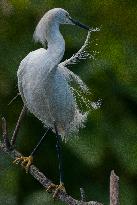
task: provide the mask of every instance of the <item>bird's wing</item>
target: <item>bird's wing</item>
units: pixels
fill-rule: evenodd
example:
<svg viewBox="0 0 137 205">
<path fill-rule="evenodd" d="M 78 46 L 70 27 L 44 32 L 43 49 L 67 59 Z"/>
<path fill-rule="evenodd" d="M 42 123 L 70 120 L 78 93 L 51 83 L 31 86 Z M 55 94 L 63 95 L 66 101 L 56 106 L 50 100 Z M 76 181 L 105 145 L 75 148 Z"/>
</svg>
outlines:
<svg viewBox="0 0 137 205">
<path fill-rule="evenodd" d="M 24 103 L 25 105 L 26 102 L 23 89 L 22 79 L 25 73 L 25 69 L 27 65 L 28 60 L 32 52 L 30 52 L 21 62 L 18 69 L 17 73 L 18 81 L 18 86 L 19 92 L 21 96 Z"/>
<path fill-rule="evenodd" d="M 87 47 L 89 43 L 89 41 L 91 34 L 92 30 L 88 32 L 87 37 L 83 45 L 79 51 L 70 58 L 65 60 L 65 61 L 60 63 L 59 65 L 62 66 L 66 67 L 66 66 L 78 63 L 79 61 L 79 60 L 83 59 L 87 59 L 86 58 L 91 56 L 86 50 Z"/>
<path fill-rule="evenodd" d="M 19 92 L 21 96 L 24 103 L 26 102 L 24 95 L 22 82 L 22 78 L 23 72 L 18 72 L 18 86 Z M 21 71 L 22 71 L 22 70 L 21 69 Z"/>
<path fill-rule="evenodd" d="M 81 78 L 65 67 L 63 66 L 58 66 L 58 68 L 63 75 L 66 80 L 68 83 L 69 87 L 71 90 L 76 103 L 77 103 L 78 106 L 80 110 L 84 110 L 82 109 L 86 108 L 90 109 L 88 108 L 91 107 L 91 101 L 89 100 L 91 97 L 91 92 L 90 92 L 88 87 L 87 86 L 81 79 Z"/>
<path fill-rule="evenodd" d="M 92 94 L 89 90 L 89 89 L 85 83 L 81 80 L 79 76 L 78 76 L 68 69 L 67 70 L 67 66 L 78 63 L 81 59 L 85 59 L 89 57 L 94 57 L 86 50 L 89 44 L 90 37 L 92 32 L 100 31 L 99 30 L 98 28 L 92 29 L 89 31 L 88 32 L 86 39 L 83 45 L 78 52 L 71 57 L 72 58 L 67 59 L 63 62 L 61 62 L 58 66 L 58 67 L 64 75 L 66 78 L 69 84 L 75 98 L 78 103 L 79 104 L 83 103 L 82 104 L 86 105 L 86 107 L 91 108 L 92 104 L 91 106 L 92 98 Z M 83 105 L 81 106 L 80 104 L 80 107 L 83 107 Z"/>
<path fill-rule="evenodd" d="M 79 51 L 70 58 L 65 60 L 65 61 L 60 63 L 58 66 L 60 69 L 61 67 L 62 72 L 64 72 L 64 74 L 67 78 L 68 81 L 72 83 L 70 84 L 75 84 L 79 85 L 80 90 L 85 92 L 88 93 L 89 91 L 88 87 L 86 85 L 80 78 L 80 77 L 75 74 L 71 71 L 67 69 L 67 66 L 78 63 L 81 59 L 85 59 L 91 55 L 86 51 L 86 49 L 88 45 L 92 30 L 88 32 L 87 37 L 83 45 Z"/>
</svg>

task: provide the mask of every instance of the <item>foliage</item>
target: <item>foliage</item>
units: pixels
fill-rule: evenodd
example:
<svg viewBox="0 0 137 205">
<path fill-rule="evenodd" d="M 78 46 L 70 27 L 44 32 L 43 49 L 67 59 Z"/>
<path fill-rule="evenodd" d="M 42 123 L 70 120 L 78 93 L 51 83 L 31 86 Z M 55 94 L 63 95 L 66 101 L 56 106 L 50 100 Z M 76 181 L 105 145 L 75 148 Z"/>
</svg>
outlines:
<svg viewBox="0 0 137 205">
<path fill-rule="evenodd" d="M 9 101 L 17 94 L 17 81 L 16 74 L 20 61 L 31 51 L 40 47 L 42 45 L 35 44 L 32 40 L 32 35 L 36 25 L 41 16 L 48 10 L 55 7 L 61 7 L 69 11 L 71 15 L 78 19 L 82 22 L 93 27 L 101 27 L 101 31 L 92 34 L 92 41 L 90 47 L 90 52 L 94 54 L 96 52 L 95 58 L 72 67 L 73 72 L 79 74 L 92 91 L 94 100 L 102 99 L 102 104 L 101 108 L 96 110 L 92 109 L 86 126 L 80 133 L 79 139 L 70 140 L 67 144 L 63 143 L 64 166 L 66 190 L 75 197 L 80 197 L 79 188 L 84 187 L 88 198 L 108 204 L 108 187 L 110 170 L 114 169 L 116 173 L 120 176 L 121 205 L 133 205 L 137 204 L 137 113 L 137 61 L 136 57 L 137 53 L 137 30 L 136 26 L 137 18 L 136 12 L 137 8 L 137 3 L 133 0 L 122 1 L 104 0 L 100 1 L 96 0 L 92 1 L 72 0 L 67 1 L 43 0 L 1 0 L 0 3 L 0 113 L 8 119 L 9 133 L 13 130 L 22 105 L 21 99 L 19 98 L 8 106 Z M 0 156 L 0 204 L 6 205 L 11 204 L 27 205 L 32 204 L 36 205 L 43 204 L 53 204 L 52 200 L 30 176 L 25 174 L 25 172 L 13 166 L 11 161 L 5 156 Z M 21 129 L 18 139 L 17 148 L 25 154 L 23 155 L 28 155 L 44 131 L 44 129 L 40 122 L 32 115 L 28 114 Z M 58 183 L 58 168 L 55 147 L 55 136 L 51 135 L 46 140 L 38 154 L 35 158 L 36 165 L 50 177 L 56 183 Z M 76 27 L 68 26 L 63 26 L 62 30 L 66 43 L 66 52 L 64 58 L 68 57 L 78 50 L 84 41 L 86 36 L 86 32 Z M 60 203 L 54 202 L 58 205 Z"/>
</svg>

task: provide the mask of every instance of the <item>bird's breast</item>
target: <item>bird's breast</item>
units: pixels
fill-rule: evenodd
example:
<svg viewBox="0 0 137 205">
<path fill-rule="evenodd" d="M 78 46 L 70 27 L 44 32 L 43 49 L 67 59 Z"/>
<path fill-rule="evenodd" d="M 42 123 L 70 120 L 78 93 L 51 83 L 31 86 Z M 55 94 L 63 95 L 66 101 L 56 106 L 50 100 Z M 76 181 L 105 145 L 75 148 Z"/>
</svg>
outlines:
<svg viewBox="0 0 137 205">
<path fill-rule="evenodd" d="M 55 121 L 60 129 L 65 129 L 72 120 L 73 120 L 75 111 L 75 105 L 73 96 L 69 85 L 67 81 L 64 76 L 58 68 L 51 69 L 46 63 L 41 67 L 41 63 L 40 63 L 42 59 L 41 58 L 39 62 L 34 59 L 34 61 L 27 62 L 27 66 L 26 64 L 22 70 L 21 68 L 19 72 L 18 70 L 18 81 L 19 89 L 29 110 L 40 120 L 45 124 L 49 126 L 53 127 L 54 121 Z"/>
</svg>

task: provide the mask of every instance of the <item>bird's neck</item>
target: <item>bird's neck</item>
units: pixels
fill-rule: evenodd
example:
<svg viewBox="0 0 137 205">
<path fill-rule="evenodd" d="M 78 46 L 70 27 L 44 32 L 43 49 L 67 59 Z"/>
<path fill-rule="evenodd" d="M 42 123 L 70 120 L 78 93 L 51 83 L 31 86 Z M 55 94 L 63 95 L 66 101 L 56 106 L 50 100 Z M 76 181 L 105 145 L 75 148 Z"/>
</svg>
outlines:
<svg viewBox="0 0 137 205">
<path fill-rule="evenodd" d="M 60 34 L 59 25 L 60 24 L 55 23 L 49 24 L 48 25 L 46 31 L 46 41 L 48 42 L 48 46 L 47 51 L 50 57 L 51 55 L 54 62 L 56 66 L 62 59 L 64 54 L 65 48 L 65 42 L 63 37 L 61 33 Z"/>
<path fill-rule="evenodd" d="M 33 36 L 35 40 L 36 41 L 41 42 L 44 46 L 46 42 L 48 43 L 47 54 L 47 59 L 46 59 L 51 66 L 52 64 L 52 68 L 59 64 L 59 63 L 62 59 L 64 54 L 65 48 L 65 42 L 63 37 L 60 32 L 59 27 L 59 23 L 57 22 L 52 18 L 47 20 L 44 16 L 40 21 L 37 26 Z"/>
</svg>

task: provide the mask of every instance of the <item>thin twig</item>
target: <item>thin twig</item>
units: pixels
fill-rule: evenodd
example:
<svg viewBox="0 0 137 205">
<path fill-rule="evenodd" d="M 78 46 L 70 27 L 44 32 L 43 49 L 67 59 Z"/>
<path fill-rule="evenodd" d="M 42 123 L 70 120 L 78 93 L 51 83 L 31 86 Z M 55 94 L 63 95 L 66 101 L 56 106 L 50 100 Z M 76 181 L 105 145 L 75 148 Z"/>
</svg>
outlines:
<svg viewBox="0 0 137 205">
<path fill-rule="evenodd" d="M 73 198 L 66 193 L 62 191 L 59 191 L 57 194 L 56 198 L 65 203 L 65 204 L 72 205 L 102 205 L 102 203 L 96 202 L 95 201 L 85 202 L 79 201 Z M 43 186 L 46 190 L 52 182 L 51 181 L 51 180 L 46 177 L 43 173 L 39 171 L 37 167 L 33 165 L 31 165 L 29 171 L 29 173 Z M 22 154 L 18 152 L 18 151 L 14 149 L 15 150 L 8 150 L 5 145 L 4 143 L 0 143 L 0 150 L 4 152 L 6 154 L 8 154 L 14 161 L 17 157 L 21 157 L 22 155 Z M 50 192 L 53 194 L 54 192 L 55 191 Z"/>
<path fill-rule="evenodd" d="M 6 144 L 7 149 L 10 149 L 11 147 L 11 146 L 8 136 L 7 125 L 6 120 L 3 116 L 2 119 L 2 125 L 3 139 L 5 146 Z"/>
<path fill-rule="evenodd" d="M 110 183 L 110 205 L 119 205 L 119 177 L 115 174 L 114 169 L 112 172 L 111 170 Z"/>
<path fill-rule="evenodd" d="M 25 114 L 27 109 L 25 105 L 24 105 L 21 112 L 19 117 L 14 131 L 12 137 L 11 141 L 11 145 L 14 146 L 16 142 L 17 135 L 19 131 L 20 126 Z"/>
<path fill-rule="evenodd" d="M 86 202 L 86 195 L 84 189 L 85 188 L 80 188 L 81 200 L 81 201 Z"/>
<path fill-rule="evenodd" d="M 19 157 L 24 156 L 12 147 L 12 149 L 10 149 L 11 147 L 8 136 L 7 129 L 7 124 L 5 118 L 2 118 L 2 124 L 3 138 L 3 142 L 4 143 L 0 142 L 0 151 L 1 151 L 6 154 L 7 154 L 14 160 Z M 66 204 L 71 205 L 102 205 L 104 204 L 95 201 L 85 202 L 85 193 L 83 189 L 81 188 L 80 187 L 81 196 L 81 200 L 77 200 L 68 195 L 66 192 L 60 190 L 55 197 Z M 110 205 L 119 205 L 119 178 L 112 170 L 110 178 Z M 52 182 L 51 180 L 46 177 L 43 173 L 39 171 L 37 167 L 33 165 L 31 165 L 29 171 L 29 172 L 43 187 L 47 189 Z M 26 111 L 26 107 L 24 106 L 21 113 L 15 129 L 14 132 L 13 137 L 15 138 L 12 138 L 13 142 L 16 141 L 16 137 L 20 127 L 20 124 Z M 52 190 L 51 193 L 54 194 L 54 190 Z"/>
</svg>

